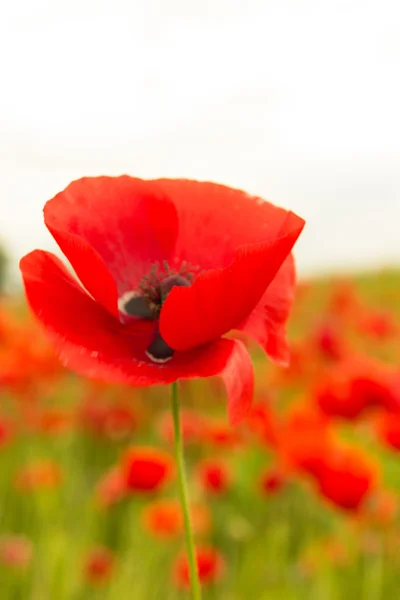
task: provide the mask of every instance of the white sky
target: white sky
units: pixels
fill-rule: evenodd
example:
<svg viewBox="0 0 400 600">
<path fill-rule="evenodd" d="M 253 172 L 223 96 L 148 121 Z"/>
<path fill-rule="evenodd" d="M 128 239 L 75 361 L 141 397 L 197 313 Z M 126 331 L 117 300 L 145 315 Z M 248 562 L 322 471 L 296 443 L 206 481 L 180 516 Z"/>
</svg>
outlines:
<svg viewBox="0 0 400 600">
<path fill-rule="evenodd" d="M 72 180 L 83 175 L 127 173 L 143 177 L 176 176 L 209 179 L 240 187 L 298 212 L 309 221 L 296 250 L 300 270 L 306 272 L 400 261 L 400 0 L 211 0 L 151 0 L 131 1 L 51 0 L 0 1 L 0 237 L 11 247 L 15 260 L 34 247 L 55 248 L 42 223 L 42 204 Z"/>
</svg>

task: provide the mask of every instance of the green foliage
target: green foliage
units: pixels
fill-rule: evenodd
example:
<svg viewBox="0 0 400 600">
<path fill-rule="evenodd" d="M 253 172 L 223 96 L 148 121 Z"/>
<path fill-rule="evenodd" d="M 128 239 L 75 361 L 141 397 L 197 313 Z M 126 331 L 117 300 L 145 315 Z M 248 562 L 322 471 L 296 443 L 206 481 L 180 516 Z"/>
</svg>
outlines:
<svg viewBox="0 0 400 600">
<path fill-rule="evenodd" d="M 86 393 L 108 393 L 74 377 L 64 377 L 48 386 L 46 399 L 26 397 L 18 393 L 0 392 L 2 407 L 0 420 L 9 418 L 18 424 L 13 438 L 0 447 L 0 540 L 7 535 L 22 535 L 33 541 L 33 560 L 24 570 L 0 564 L 0 600 L 189 600 L 189 595 L 175 588 L 171 574 L 173 562 L 184 546 L 183 536 L 166 541 L 154 538 L 143 528 L 142 509 L 151 499 L 139 495 L 122 501 L 107 509 L 101 509 L 96 502 L 95 489 L 104 474 L 116 464 L 127 445 L 158 445 L 173 451 L 159 436 L 159 417 L 168 407 L 168 390 L 164 388 L 147 389 L 137 399 L 135 390 L 127 388 L 126 393 L 141 405 L 139 426 L 130 438 L 95 435 L 80 424 L 57 434 L 35 429 L 33 417 L 40 404 L 71 409 L 79 404 Z M 389 600 L 397 598 L 400 562 L 399 540 L 400 522 L 399 516 L 387 527 L 371 527 L 331 506 L 319 497 L 309 481 L 294 477 L 279 494 L 266 497 L 260 493 L 259 478 L 264 469 L 273 464 L 273 455 L 264 447 L 255 443 L 237 449 L 206 446 L 187 448 L 186 457 L 191 497 L 206 504 L 212 513 L 212 531 L 204 540 L 219 549 L 226 561 L 226 575 L 216 586 L 204 589 L 204 600 Z M 344 425 L 341 433 L 376 456 L 382 468 L 383 485 L 400 495 L 400 462 L 395 454 L 385 449 L 364 428 Z M 217 455 L 227 461 L 233 477 L 232 489 L 219 498 L 203 496 L 196 479 L 196 466 L 199 459 Z M 371 306 L 382 307 L 382 302 L 394 313 L 400 314 L 398 299 L 399 274 L 384 273 L 373 277 L 360 277 L 356 285 Z M 61 484 L 53 488 L 22 491 L 15 486 L 15 475 L 30 461 L 43 458 L 55 461 L 62 474 Z M 320 314 L 328 296 L 330 283 L 323 281 L 313 285 L 306 300 L 296 308 L 291 325 L 291 337 L 300 338 L 309 332 L 311 321 Z M 116 555 L 116 569 L 107 585 L 90 585 L 83 576 L 84 556 L 95 545 L 106 545 Z M 211 396 L 215 390 L 205 381 L 196 381 L 182 387 L 182 404 L 203 408 L 217 418 L 225 419 L 225 398 Z M 261 393 L 270 393 L 263 388 L 267 360 L 258 354 L 255 358 L 258 388 Z M 285 406 L 304 392 L 286 388 L 276 392 L 279 406 Z M 398 359 L 398 347 L 386 347 L 387 358 L 394 362 Z M 160 494 L 166 498 L 177 497 L 175 482 Z"/>
</svg>

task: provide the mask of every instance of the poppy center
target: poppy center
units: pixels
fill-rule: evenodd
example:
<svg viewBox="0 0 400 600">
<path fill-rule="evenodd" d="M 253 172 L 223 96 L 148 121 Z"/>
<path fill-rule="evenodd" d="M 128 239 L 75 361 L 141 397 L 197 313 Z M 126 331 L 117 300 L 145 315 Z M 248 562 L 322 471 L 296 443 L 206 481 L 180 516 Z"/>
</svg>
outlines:
<svg viewBox="0 0 400 600">
<path fill-rule="evenodd" d="M 190 286 L 194 275 L 187 270 L 186 264 L 183 264 L 179 272 L 172 271 L 165 262 L 161 273 L 158 265 L 152 266 L 149 274 L 143 277 L 139 285 L 137 290 L 125 293 L 119 300 L 119 308 L 122 313 L 128 316 L 156 322 L 155 334 L 152 341 L 146 351 L 146 355 L 154 362 L 162 363 L 171 359 L 173 355 L 174 351 L 163 339 L 159 330 L 158 319 L 163 304 L 174 287 L 183 287 Z"/>
</svg>

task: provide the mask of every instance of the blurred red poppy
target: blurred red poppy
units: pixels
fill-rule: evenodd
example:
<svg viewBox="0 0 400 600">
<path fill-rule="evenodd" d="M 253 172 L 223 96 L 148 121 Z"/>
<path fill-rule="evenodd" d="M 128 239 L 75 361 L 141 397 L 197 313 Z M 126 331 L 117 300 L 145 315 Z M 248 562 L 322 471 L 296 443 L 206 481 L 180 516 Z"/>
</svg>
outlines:
<svg viewBox="0 0 400 600">
<path fill-rule="evenodd" d="M 107 547 L 100 546 L 91 550 L 85 559 L 84 568 L 84 577 L 89 583 L 97 585 L 107 583 L 112 575 L 115 565 L 115 558 L 112 552 Z"/>
<path fill-rule="evenodd" d="M 170 538 L 184 532 L 184 524 L 181 506 L 177 500 L 172 499 L 170 500 L 159 500 L 147 505 L 144 510 L 142 516 L 142 521 L 145 528 L 148 532 L 157 537 L 164 538 Z M 206 507 L 201 505 L 192 505 L 190 508 L 192 525 L 194 533 L 203 533 L 209 530 L 211 522 L 210 514 Z"/>
<path fill-rule="evenodd" d="M 398 335 L 399 333 L 399 325 L 393 314 L 387 311 L 381 310 L 365 310 L 357 323 L 357 327 L 359 332 L 376 340 L 386 340 Z"/>
<path fill-rule="evenodd" d="M 348 343 L 345 337 L 340 320 L 326 319 L 318 324 L 312 332 L 310 340 L 313 347 L 321 358 L 331 361 L 337 361 L 345 356 L 348 351 Z"/>
<path fill-rule="evenodd" d="M 367 409 L 376 408 L 396 413 L 400 412 L 400 378 L 396 371 L 377 361 L 370 359 L 355 356 L 339 363 L 320 379 L 315 386 L 314 395 L 315 400 L 322 412 L 329 416 L 342 418 L 350 420 L 355 419 Z"/>
<path fill-rule="evenodd" d="M 324 458 L 331 450 L 335 441 L 334 435 L 329 420 L 307 404 L 300 403 L 292 406 L 285 416 L 280 431 L 277 448 L 280 457 L 283 462 L 285 469 L 294 469 L 315 475 L 319 473 L 324 465 Z"/>
<path fill-rule="evenodd" d="M 9 388 L 20 396 L 28 395 L 32 390 L 38 388 L 41 381 L 52 381 L 65 371 L 48 339 L 38 327 L 36 323 L 22 319 L 15 319 L 13 311 L 9 308 L 7 329 L 4 325 L 0 342 L 0 387 Z M 6 312 L 2 318 L 6 324 Z M 32 343 L 26 342 L 34 339 Z"/>
<path fill-rule="evenodd" d="M 335 505 L 345 510 L 354 511 L 358 509 L 369 494 L 376 488 L 379 473 L 376 466 L 368 455 L 356 448 L 346 446 L 337 444 L 334 450 L 324 455 L 323 460 L 323 466 L 316 474 L 316 478 L 319 490 L 322 495 Z"/>
<path fill-rule="evenodd" d="M 225 561 L 219 552 L 213 547 L 204 546 L 196 549 L 196 558 L 197 566 L 200 582 L 203 585 L 215 583 L 220 580 L 223 575 L 225 568 Z M 178 586 L 184 588 L 189 588 L 190 584 L 190 578 L 188 561 L 186 555 L 181 555 L 176 561 L 174 569 L 174 578 Z"/>
<path fill-rule="evenodd" d="M 53 408 L 47 408 L 39 409 L 36 416 L 36 428 L 43 433 L 51 435 L 59 435 L 70 431 L 74 424 L 72 413 L 66 410 L 52 407 Z"/>
<path fill-rule="evenodd" d="M 227 466 L 223 461 L 216 459 L 207 459 L 198 464 L 197 469 L 197 474 L 199 482 L 202 487 L 207 493 L 216 494 L 221 494 L 226 492 L 230 486 L 231 480 L 230 472 Z"/>
<path fill-rule="evenodd" d="M 284 487 L 286 483 L 287 479 L 282 470 L 275 468 L 274 469 L 268 468 L 262 475 L 260 481 L 260 487 L 263 494 L 268 495 L 272 495 L 280 492 Z"/>
<path fill-rule="evenodd" d="M 237 447 L 241 444 L 242 438 L 240 432 L 236 429 L 232 429 L 226 421 L 211 419 L 205 419 L 204 424 L 204 433 L 203 442 L 204 442 L 213 446 L 225 448 L 225 449 Z"/>
<path fill-rule="evenodd" d="M 396 451 L 400 451 L 400 415 L 395 415 L 387 413 L 379 416 L 376 422 L 376 427 L 379 438 L 388 446 Z"/>
<path fill-rule="evenodd" d="M 87 376 L 143 386 L 172 382 L 180 379 L 221 375 L 227 388 L 229 416 L 233 423 L 239 422 L 247 412 L 253 392 L 253 373 L 250 358 L 243 342 L 222 337 L 233 329 L 244 332 L 258 341 L 273 360 L 286 364 L 289 357 L 284 327 L 292 304 L 295 280 L 294 264 L 290 252 L 304 225 L 300 217 L 260 199 L 221 185 L 185 180 L 143 180 L 124 176 L 84 178 L 74 182 L 45 205 L 44 213 L 46 225 L 79 277 L 82 287 L 52 253 L 36 250 L 25 256 L 20 263 L 27 297 L 33 311 L 50 333 L 57 345 L 64 364 Z"/>
<path fill-rule="evenodd" d="M 350 280 L 337 280 L 333 282 L 328 309 L 330 314 L 342 319 L 354 321 L 360 313 L 362 306 L 355 284 Z"/>
<path fill-rule="evenodd" d="M 125 454 L 122 461 L 122 471 L 126 489 L 131 492 L 147 493 L 159 491 L 173 477 L 174 471 L 174 462 L 171 456 L 166 452 L 156 448 L 148 447 L 136 447 L 128 450 Z"/>
</svg>

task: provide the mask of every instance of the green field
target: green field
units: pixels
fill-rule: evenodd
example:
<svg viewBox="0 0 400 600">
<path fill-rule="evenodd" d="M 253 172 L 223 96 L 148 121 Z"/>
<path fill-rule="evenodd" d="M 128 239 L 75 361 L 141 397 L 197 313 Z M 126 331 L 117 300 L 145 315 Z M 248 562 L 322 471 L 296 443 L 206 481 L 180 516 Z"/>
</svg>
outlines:
<svg viewBox="0 0 400 600">
<path fill-rule="evenodd" d="M 336 441 L 358 449 L 375 468 L 375 477 L 357 507 L 343 509 L 325 495 L 315 479 L 293 456 L 293 436 L 311 435 L 286 426 L 295 406 L 319 415 L 315 389 L 322 379 L 340 373 L 341 365 L 354 359 L 375 365 L 368 375 L 379 379 L 380 392 L 385 380 L 392 400 L 400 390 L 400 273 L 390 270 L 341 279 L 329 278 L 301 283 L 288 330 L 295 354 L 293 364 L 287 371 L 272 366 L 257 348 L 252 349 L 256 371 L 256 405 L 264 407 L 273 423 L 273 435 L 259 415 L 232 432 L 226 419 L 224 390 L 217 380 L 187 381 L 180 388 L 181 399 L 195 430 L 185 447 L 191 499 L 202 517 L 196 536 L 197 545 L 216 548 L 223 563 L 213 582 L 203 584 L 205 600 L 389 600 L 398 598 L 400 579 L 400 522 L 397 508 L 400 491 L 400 462 L 395 448 L 389 446 L 382 432 L 382 419 L 398 419 L 395 407 L 388 411 L 380 396 L 350 421 L 331 414 L 323 422 Z M 58 366 L 46 341 L 18 300 L 5 299 L 0 308 L 0 488 L 0 600 L 172 600 L 191 597 L 176 581 L 175 564 L 185 545 L 181 528 L 162 536 L 161 527 L 152 531 L 143 515 L 157 501 L 177 498 L 177 485 L 173 473 L 161 490 L 145 493 L 128 490 L 105 506 L 104 477 L 123 462 L 128 447 L 152 446 L 174 455 L 168 432 L 169 388 L 136 389 L 97 383 L 82 379 Z M 218 493 L 205 486 L 199 472 L 205 460 L 217 462 L 227 477 Z M 93 565 L 93 550 L 103 548 L 105 564 Z M 263 490 L 260 481 L 264 474 L 277 476 L 267 488 Z M 337 476 L 334 492 L 348 481 Z M 351 377 L 343 367 L 343 378 Z M 318 439 L 318 426 L 312 432 Z"/>
</svg>

